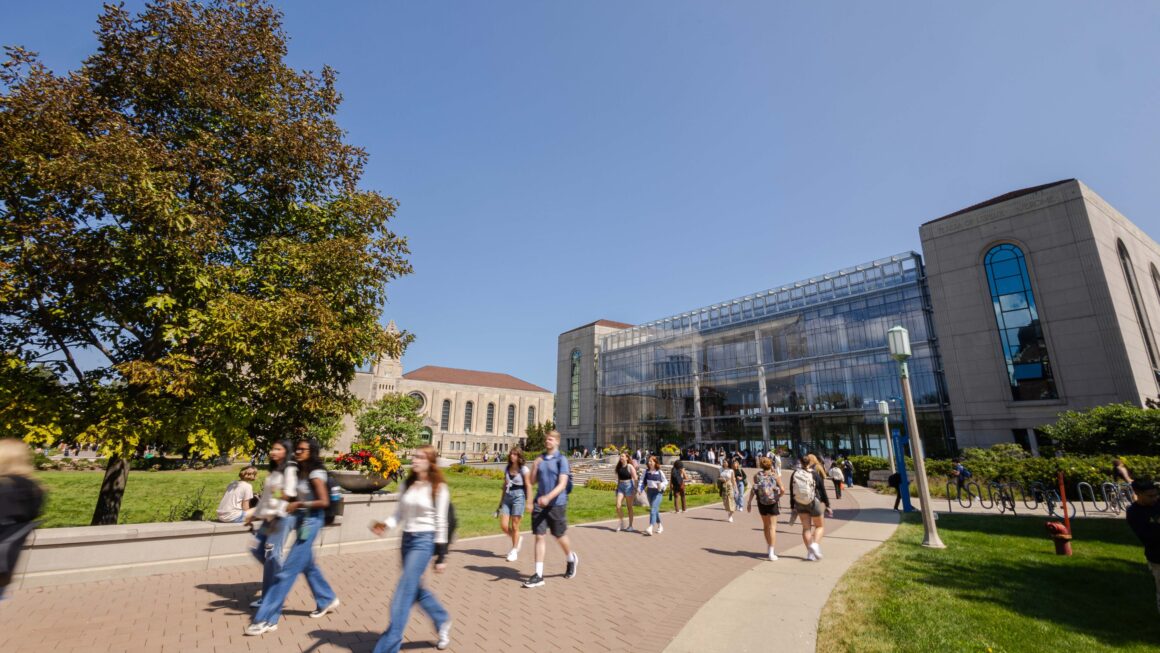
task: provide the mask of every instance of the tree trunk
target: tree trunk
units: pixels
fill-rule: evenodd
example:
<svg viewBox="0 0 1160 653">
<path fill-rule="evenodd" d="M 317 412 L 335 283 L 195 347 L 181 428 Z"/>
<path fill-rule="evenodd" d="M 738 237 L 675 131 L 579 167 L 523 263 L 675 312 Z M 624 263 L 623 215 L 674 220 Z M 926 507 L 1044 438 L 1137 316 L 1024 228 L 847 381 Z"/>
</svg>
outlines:
<svg viewBox="0 0 1160 653">
<path fill-rule="evenodd" d="M 90 525 L 114 525 L 118 523 L 120 509 L 129 471 L 129 465 L 127 460 L 117 456 L 110 456 L 96 506 Z"/>
</svg>

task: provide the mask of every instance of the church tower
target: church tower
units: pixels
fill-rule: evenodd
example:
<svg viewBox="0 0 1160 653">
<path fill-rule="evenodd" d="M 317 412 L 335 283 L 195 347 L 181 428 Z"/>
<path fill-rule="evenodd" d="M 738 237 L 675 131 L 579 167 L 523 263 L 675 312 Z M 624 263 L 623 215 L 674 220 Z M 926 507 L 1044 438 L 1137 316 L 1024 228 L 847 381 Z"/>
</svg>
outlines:
<svg viewBox="0 0 1160 653">
<path fill-rule="evenodd" d="M 381 358 L 376 364 L 374 368 L 374 376 L 377 378 L 385 378 L 390 380 L 391 389 L 393 390 L 396 381 L 403 376 L 401 360 L 396 357 L 387 355 Z M 387 331 L 392 334 L 397 334 L 400 332 L 392 319 L 387 326 Z"/>
</svg>

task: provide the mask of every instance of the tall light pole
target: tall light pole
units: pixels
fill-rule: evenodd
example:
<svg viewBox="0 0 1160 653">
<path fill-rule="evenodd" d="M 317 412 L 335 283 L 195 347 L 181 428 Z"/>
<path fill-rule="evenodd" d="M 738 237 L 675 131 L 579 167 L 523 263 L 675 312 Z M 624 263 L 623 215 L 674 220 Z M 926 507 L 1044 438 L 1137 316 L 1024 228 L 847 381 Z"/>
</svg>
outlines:
<svg viewBox="0 0 1160 653">
<path fill-rule="evenodd" d="M 889 426 L 889 404 L 885 401 L 877 401 L 878 410 L 878 414 L 882 416 L 883 420 L 886 442 L 891 473 L 897 473 L 896 463 L 891 434 Z"/>
<path fill-rule="evenodd" d="M 912 356 L 908 332 L 903 326 L 895 326 L 888 331 L 888 342 L 890 354 L 899 364 L 900 375 L 908 429 L 911 435 L 911 447 L 919 489 L 924 527 L 923 546 L 931 548 L 945 548 L 937 532 L 925 468 L 924 454 L 910 387 L 907 360 Z"/>
</svg>

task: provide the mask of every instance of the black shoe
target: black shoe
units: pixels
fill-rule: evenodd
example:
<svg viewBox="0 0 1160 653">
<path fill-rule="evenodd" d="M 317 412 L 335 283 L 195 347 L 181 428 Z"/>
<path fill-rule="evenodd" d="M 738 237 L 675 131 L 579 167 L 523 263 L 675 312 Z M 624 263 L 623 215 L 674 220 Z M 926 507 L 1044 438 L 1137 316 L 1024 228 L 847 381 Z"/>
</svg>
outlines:
<svg viewBox="0 0 1160 653">
<path fill-rule="evenodd" d="M 570 579 L 575 577 L 577 573 L 578 563 L 579 557 L 573 552 L 573 559 L 567 562 L 566 572 L 564 576 L 565 579 Z"/>
<path fill-rule="evenodd" d="M 533 574 L 523 585 L 524 588 L 533 588 L 542 586 L 545 584 L 544 580 L 540 574 Z"/>
</svg>

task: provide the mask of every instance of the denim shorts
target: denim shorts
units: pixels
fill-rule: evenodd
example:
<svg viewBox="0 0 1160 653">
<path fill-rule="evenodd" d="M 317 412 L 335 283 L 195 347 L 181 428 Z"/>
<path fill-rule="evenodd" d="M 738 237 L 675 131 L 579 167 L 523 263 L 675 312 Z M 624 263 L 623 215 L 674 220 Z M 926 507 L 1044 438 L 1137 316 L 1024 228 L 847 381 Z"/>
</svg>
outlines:
<svg viewBox="0 0 1160 653">
<path fill-rule="evenodd" d="M 501 505 L 500 511 L 502 515 L 509 516 L 523 516 L 526 510 L 526 494 L 522 490 L 512 491 L 509 490 L 504 496 Z"/>
<path fill-rule="evenodd" d="M 632 498 L 635 494 L 634 483 L 630 480 L 625 480 L 623 481 L 618 481 L 616 493 L 622 495 Z"/>
</svg>

